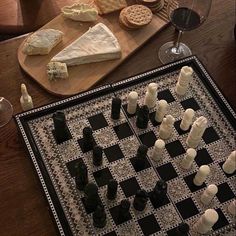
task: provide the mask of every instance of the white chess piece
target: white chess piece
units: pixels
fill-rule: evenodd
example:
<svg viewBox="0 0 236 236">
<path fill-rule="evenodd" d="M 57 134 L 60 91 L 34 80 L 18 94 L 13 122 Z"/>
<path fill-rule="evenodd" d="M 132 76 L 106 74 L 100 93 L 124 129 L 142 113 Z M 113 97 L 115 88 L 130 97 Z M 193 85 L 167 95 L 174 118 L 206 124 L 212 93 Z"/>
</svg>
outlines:
<svg viewBox="0 0 236 236">
<path fill-rule="evenodd" d="M 200 200 L 201 198 L 201 202 L 205 205 L 209 205 L 213 199 L 215 195 L 216 195 L 218 191 L 218 187 L 214 184 L 212 184 L 208 186 L 202 194 Z"/>
<path fill-rule="evenodd" d="M 177 82 L 175 90 L 178 95 L 184 95 L 186 93 L 189 86 L 189 84 L 193 77 L 192 78 L 193 70 L 191 67 L 185 66 L 183 67 L 182 67 L 178 78 L 178 82 Z"/>
<path fill-rule="evenodd" d="M 210 231 L 216 222 L 218 221 L 219 217 L 218 213 L 213 209 L 207 209 L 197 222 L 195 223 L 194 228 L 196 232 L 201 234 L 205 234 Z"/>
<path fill-rule="evenodd" d="M 167 115 L 163 120 L 160 126 L 159 135 L 161 139 L 166 139 L 170 138 L 171 135 L 173 130 L 173 125 L 175 121 L 175 118 L 173 116 L 169 115 Z"/>
<path fill-rule="evenodd" d="M 165 142 L 161 139 L 157 139 L 159 140 L 156 140 L 154 147 L 154 149 L 152 155 L 152 159 L 155 161 L 159 161 L 162 157 L 165 146 Z"/>
<path fill-rule="evenodd" d="M 144 105 L 147 105 L 150 110 L 152 108 L 155 107 L 157 99 L 157 84 L 155 83 L 150 83 L 147 87 L 147 91 L 145 96 Z"/>
<path fill-rule="evenodd" d="M 189 129 L 193 122 L 193 118 L 195 114 L 195 111 L 193 109 L 189 108 L 190 109 L 187 109 L 184 113 L 182 120 L 180 124 L 180 127 L 183 131 L 187 131 Z"/>
<path fill-rule="evenodd" d="M 236 200 L 232 200 L 234 201 L 229 204 L 228 209 L 229 213 L 233 215 L 234 217 L 236 214 Z"/>
<path fill-rule="evenodd" d="M 167 112 L 168 106 L 168 104 L 166 100 L 161 100 L 157 102 L 155 117 L 155 120 L 160 123 L 161 121 L 162 123 L 162 121 L 165 116 Z"/>
<path fill-rule="evenodd" d="M 202 165 L 199 169 L 195 176 L 193 180 L 193 183 L 197 186 L 201 186 L 205 181 L 207 177 L 210 173 L 210 169 L 208 165 Z"/>
<path fill-rule="evenodd" d="M 128 96 L 128 100 L 127 111 L 129 114 L 135 114 L 137 108 L 138 94 L 137 92 L 133 91 L 131 91 Z"/>
<path fill-rule="evenodd" d="M 236 151 L 233 151 L 228 157 L 226 161 L 224 163 L 222 167 L 225 173 L 230 174 L 232 174 L 236 169 Z"/>
<path fill-rule="evenodd" d="M 25 111 L 33 108 L 33 102 L 31 96 L 29 95 L 26 87 L 25 84 L 21 84 L 21 93 L 22 95 L 20 99 L 21 106 L 24 112 Z"/>
<path fill-rule="evenodd" d="M 182 168 L 187 170 L 190 169 L 197 154 L 196 150 L 192 148 L 190 148 L 186 151 L 186 155 L 181 162 L 181 164 Z"/>
<path fill-rule="evenodd" d="M 187 142 L 188 147 L 195 148 L 197 147 L 200 142 L 203 135 L 207 127 L 207 120 L 204 116 L 201 116 L 193 123 L 192 127 L 188 136 L 187 139 L 186 144 Z"/>
</svg>

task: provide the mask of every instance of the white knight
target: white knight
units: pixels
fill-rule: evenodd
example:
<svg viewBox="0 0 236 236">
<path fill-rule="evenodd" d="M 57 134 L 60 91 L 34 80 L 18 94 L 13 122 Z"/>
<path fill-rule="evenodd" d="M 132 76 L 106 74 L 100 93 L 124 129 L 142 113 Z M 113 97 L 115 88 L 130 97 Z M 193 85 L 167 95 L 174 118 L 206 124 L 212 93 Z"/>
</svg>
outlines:
<svg viewBox="0 0 236 236">
<path fill-rule="evenodd" d="M 173 125 L 175 121 L 175 118 L 173 116 L 169 115 L 167 115 L 163 120 L 160 126 L 159 135 L 161 139 L 166 139 L 170 138 L 171 135 L 173 131 Z"/>
<path fill-rule="evenodd" d="M 187 170 L 190 169 L 197 154 L 196 150 L 192 148 L 189 148 L 186 153 L 186 156 L 182 159 L 181 164 L 182 168 Z"/>
<path fill-rule="evenodd" d="M 175 89 L 177 94 L 180 95 L 184 95 L 186 93 L 189 86 L 189 84 L 191 81 L 193 77 L 192 78 L 193 70 L 191 67 L 185 66 L 183 68 L 182 66 L 178 79 L 178 83 L 177 81 L 176 87 Z"/>
<path fill-rule="evenodd" d="M 150 83 L 147 87 L 147 91 L 145 97 L 144 104 L 147 105 L 150 110 L 152 108 L 155 107 L 157 99 L 157 84 L 155 83 Z"/>
</svg>

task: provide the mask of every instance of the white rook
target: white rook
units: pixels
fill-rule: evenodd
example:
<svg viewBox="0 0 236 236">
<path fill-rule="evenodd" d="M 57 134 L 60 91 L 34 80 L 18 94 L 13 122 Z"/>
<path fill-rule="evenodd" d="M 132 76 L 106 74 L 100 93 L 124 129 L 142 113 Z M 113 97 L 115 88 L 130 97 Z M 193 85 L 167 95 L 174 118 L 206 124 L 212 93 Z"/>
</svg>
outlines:
<svg viewBox="0 0 236 236">
<path fill-rule="evenodd" d="M 178 81 L 176 85 L 176 87 L 175 89 L 177 94 L 180 95 L 184 95 L 186 93 L 189 86 L 190 81 L 192 81 L 192 79 L 193 69 L 191 67 L 185 66 L 183 67 L 182 67 L 180 72 L 179 74 Z"/>
<path fill-rule="evenodd" d="M 228 209 L 229 213 L 233 215 L 234 217 L 236 214 L 236 200 L 232 200 L 234 201 L 229 204 Z"/>
<path fill-rule="evenodd" d="M 218 191 L 218 187 L 214 184 L 211 184 L 211 186 L 210 184 L 202 194 L 200 200 L 201 198 L 201 202 L 205 205 L 209 205 L 213 199 L 215 195 L 216 195 Z"/>
<path fill-rule="evenodd" d="M 210 173 L 210 169 L 208 165 L 202 165 L 199 169 L 195 176 L 193 180 L 193 183 L 197 186 L 201 186 L 205 181 L 207 177 Z"/>
<path fill-rule="evenodd" d="M 187 170 L 190 169 L 197 154 L 196 150 L 192 148 L 189 148 L 186 152 L 186 156 L 182 159 L 181 164 L 182 168 Z"/>
<path fill-rule="evenodd" d="M 160 123 L 160 121 L 161 123 L 166 114 L 168 109 L 168 104 L 166 100 L 162 100 L 158 101 L 156 108 L 155 119 L 155 120 Z"/>
<path fill-rule="evenodd" d="M 157 99 L 157 84 L 155 83 L 150 83 L 147 87 L 147 91 L 145 97 L 144 104 L 147 105 L 150 110 L 152 108 L 155 107 Z"/>
<path fill-rule="evenodd" d="M 128 100 L 127 111 L 129 114 L 135 114 L 137 108 L 138 94 L 137 92 L 133 91 L 131 91 L 128 96 Z"/>
<path fill-rule="evenodd" d="M 201 234 L 205 234 L 210 231 L 216 222 L 218 221 L 219 217 L 217 212 L 213 209 L 207 209 L 197 222 L 195 223 L 194 228 L 196 232 Z"/>
<path fill-rule="evenodd" d="M 200 116 L 193 124 L 192 127 L 188 136 L 187 139 L 186 144 L 187 142 L 188 147 L 195 148 L 197 147 L 200 142 L 201 139 L 207 127 L 207 120 L 204 116 Z"/>
<path fill-rule="evenodd" d="M 175 121 L 175 118 L 173 116 L 169 115 L 167 115 L 163 120 L 160 126 L 159 135 L 161 139 L 166 139 L 170 138 L 171 135 L 173 130 L 173 125 Z"/>
<path fill-rule="evenodd" d="M 182 120 L 180 124 L 180 128 L 185 131 L 187 131 L 189 129 L 193 122 L 193 118 L 195 114 L 194 110 L 190 108 L 188 109 L 184 112 L 184 114 Z"/>
<path fill-rule="evenodd" d="M 234 172 L 236 169 L 236 151 L 233 151 L 228 157 L 226 161 L 224 163 L 222 167 L 225 173 L 230 174 L 234 173 Z"/>
<path fill-rule="evenodd" d="M 157 139 L 159 140 L 156 140 L 154 147 L 154 149 L 152 155 L 152 159 L 155 161 L 159 161 L 162 157 L 165 146 L 165 142 L 161 139 Z"/>
</svg>

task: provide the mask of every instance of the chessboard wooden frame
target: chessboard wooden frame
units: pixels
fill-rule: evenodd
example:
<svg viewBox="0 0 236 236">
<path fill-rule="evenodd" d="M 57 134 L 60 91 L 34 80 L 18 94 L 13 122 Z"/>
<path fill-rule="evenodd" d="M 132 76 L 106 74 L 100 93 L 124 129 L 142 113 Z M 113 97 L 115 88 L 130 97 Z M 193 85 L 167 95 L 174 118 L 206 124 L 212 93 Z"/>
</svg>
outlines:
<svg viewBox="0 0 236 236">
<path fill-rule="evenodd" d="M 44 193 L 51 209 L 56 225 L 60 235 L 73 235 L 68 221 L 61 205 L 60 200 L 56 192 L 52 181 L 45 165 L 41 158 L 40 154 L 28 124 L 30 120 L 44 116 L 49 113 L 51 113 L 61 109 L 68 108 L 73 105 L 82 103 L 92 98 L 102 96 L 106 94 L 113 93 L 117 90 L 133 85 L 149 79 L 154 76 L 160 76 L 178 69 L 186 65 L 191 66 L 201 79 L 203 83 L 212 97 L 217 103 L 219 107 L 231 125 L 236 131 L 236 114 L 228 102 L 212 79 L 210 75 L 196 56 L 192 56 L 157 68 L 131 77 L 116 83 L 109 85 L 102 86 L 98 88 L 64 99 L 60 101 L 36 108 L 22 113 L 16 114 L 14 118 L 29 156 L 31 159 L 44 191 Z"/>
</svg>

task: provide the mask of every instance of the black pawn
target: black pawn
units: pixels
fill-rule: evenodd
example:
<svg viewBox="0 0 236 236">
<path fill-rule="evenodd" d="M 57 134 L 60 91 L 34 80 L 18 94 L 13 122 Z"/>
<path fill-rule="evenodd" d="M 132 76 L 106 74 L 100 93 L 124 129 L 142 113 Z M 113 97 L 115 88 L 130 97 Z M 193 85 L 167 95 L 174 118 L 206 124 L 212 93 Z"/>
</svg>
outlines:
<svg viewBox="0 0 236 236">
<path fill-rule="evenodd" d="M 100 201 L 98 193 L 98 189 L 96 185 L 92 183 L 88 183 L 85 187 L 84 191 L 85 195 L 84 201 L 86 209 L 90 212 L 94 212 L 95 211 L 97 207 L 100 202 Z"/>
<path fill-rule="evenodd" d="M 121 101 L 121 99 L 119 98 L 113 98 L 112 101 L 111 116 L 112 119 L 116 120 L 120 118 Z"/>
<path fill-rule="evenodd" d="M 83 130 L 83 146 L 84 152 L 85 152 L 89 151 L 93 149 L 94 141 L 92 133 L 93 133 L 91 128 L 89 127 L 85 127 Z"/>
<path fill-rule="evenodd" d="M 143 106 L 142 107 L 138 109 L 137 115 L 136 126 L 141 129 L 143 129 L 147 128 L 149 119 L 149 110 L 147 106 L 145 105 Z"/>
<path fill-rule="evenodd" d="M 145 145 L 141 144 L 138 149 L 137 152 L 137 154 L 135 158 L 135 169 L 139 171 L 143 169 L 145 165 L 147 152 L 148 151 L 148 147 Z"/>
<path fill-rule="evenodd" d="M 77 173 L 75 177 L 76 186 L 80 191 L 84 190 L 85 187 L 88 183 L 88 173 L 86 165 L 82 162 L 79 162 L 77 166 L 76 167 L 76 171 Z"/>
<path fill-rule="evenodd" d="M 93 163 L 95 166 L 99 166 L 103 164 L 102 163 L 103 157 L 102 158 L 103 151 L 101 147 L 99 146 L 94 146 L 93 151 Z"/>
<path fill-rule="evenodd" d="M 57 111 L 57 112 L 53 114 L 54 131 L 55 137 L 57 144 L 63 143 L 64 142 L 70 139 L 71 139 L 71 135 L 68 128 L 66 123 L 65 114 L 61 111 Z"/>
<path fill-rule="evenodd" d="M 166 196 L 167 192 L 167 183 L 163 180 L 158 180 L 156 184 L 152 193 L 152 197 L 155 202 L 158 203 L 162 203 L 164 200 Z"/>
<path fill-rule="evenodd" d="M 183 223 L 179 224 L 179 225 L 176 229 L 176 236 L 188 236 L 188 234 L 190 230 L 190 228 L 188 224 L 186 223 Z"/>
<path fill-rule="evenodd" d="M 126 200 L 122 200 L 119 207 L 119 213 L 118 218 L 120 222 L 123 222 L 128 220 L 130 216 L 129 209 L 130 211 L 130 204 L 129 200 L 125 199 Z"/>
<path fill-rule="evenodd" d="M 106 214 L 103 206 L 102 205 L 98 205 L 94 213 L 93 214 L 93 223 L 94 227 L 101 228 L 105 227 L 106 223 Z"/>
<path fill-rule="evenodd" d="M 109 181 L 107 187 L 107 198 L 110 200 L 114 200 L 116 198 L 117 194 L 118 184 L 116 180 L 112 179 L 110 180 Z"/>
<path fill-rule="evenodd" d="M 134 199 L 133 206 L 136 210 L 141 211 L 143 211 L 145 209 L 148 199 L 148 195 L 146 191 L 144 190 L 138 190 L 136 194 Z"/>
</svg>

